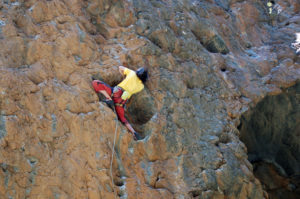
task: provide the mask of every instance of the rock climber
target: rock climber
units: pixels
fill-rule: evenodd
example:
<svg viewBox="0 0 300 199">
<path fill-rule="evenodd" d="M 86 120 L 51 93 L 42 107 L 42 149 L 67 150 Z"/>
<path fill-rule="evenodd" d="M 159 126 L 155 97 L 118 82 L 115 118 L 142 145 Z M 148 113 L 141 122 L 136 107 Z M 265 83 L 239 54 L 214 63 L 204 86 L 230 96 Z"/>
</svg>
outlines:
<svg viewBox="0 0 300 199">
<path fill-rule="evenodd" d="M 112 88 L 107 84 L 99 80 L 94 80 L 93 78 L 92 84 L 93 88 L 98 94 L 99 92 L 105 96 L 106 100 L 104 101 L 111 109 L 114 105 L 119 120 L 126 126 L 128 130 L 132 133 L 135 140 L 139 140 L 141 139 L 140 135 L 136 132 L 128 121 L 125 117 L 125 112 L 124 107 L 128 99 L 134 94 L 139 92 L 144 89 L 144 84 L 148 78 L 148 71 L 143 66 L 135 71 L 132 70 L 123 66 L 119 66 L 119 71 L 121 74 L 126 76 L 124 80 L 116 86 Z"/>
</svg>

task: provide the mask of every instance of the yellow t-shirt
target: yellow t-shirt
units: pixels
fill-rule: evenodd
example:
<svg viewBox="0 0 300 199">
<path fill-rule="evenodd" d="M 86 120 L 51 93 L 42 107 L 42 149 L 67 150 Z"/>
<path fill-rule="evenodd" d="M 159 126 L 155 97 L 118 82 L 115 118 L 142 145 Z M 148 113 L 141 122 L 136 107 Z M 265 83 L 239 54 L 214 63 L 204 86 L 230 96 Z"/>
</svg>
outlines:
<svg viewBox="0 0 300 199">
<path fill-rule="evenodd" d="M 144 85 L 140 79 L 137 76 L 135 72 L 136 71 L 131 70 L 127 68 L 124 71 L 124 75 L 126 75 L 126 78 L 120 83 L 117 85 L 129 93 L 128 100 L 131 96 L 131 95 L 141 91 L 144 87 Z"/>
</svg>

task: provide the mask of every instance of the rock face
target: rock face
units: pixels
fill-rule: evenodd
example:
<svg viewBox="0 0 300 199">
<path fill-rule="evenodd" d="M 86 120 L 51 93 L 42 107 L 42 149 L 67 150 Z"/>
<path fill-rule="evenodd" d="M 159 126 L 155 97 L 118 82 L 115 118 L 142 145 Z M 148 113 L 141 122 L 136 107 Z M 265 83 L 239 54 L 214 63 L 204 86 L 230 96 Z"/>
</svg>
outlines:
<svg viewBox="0 0 300 199">
<path fill-rule="evenodd" d="M 296 33 L 300 32 L 299 0 L 275 1 L 270 14 L 267 1 L 219 0 L 200 1 L 196 0 L 142 0 L 66 0 L 0 0 L 0 185 L 0 198 L 53 198 L 57 199 L 72 198 L 108 199 L 117 197 L 122 198 L 184 199 L 189 198 L 214 199 L 224 198 L 237 199 L 244 198 L 259 199 L 268 197 L 260 181 L 254 176 L 251 161 L 252 153 L 261 158 L 267 158 L 258 153 L 263 149 L 240 141 L 239 123 L 241 115 L 248 110 L 259 106 L 263 101 L 281 94 L 300 80 L 300 61 L 297 49 Z M 134 69 L 144 65 L 149 68 L 150 78 L 144 91 L 132 97 L 127 106 L 127 116 L 133 125 L 145 138 L 141 141 L 135 142 L 122 124 L 117 121 L 114 112 L 99 101 L 91 86 L 91 77 L 101 79 L 111 85 L 116 85 L 122 78 L 118 71 L 119 64 Z M 289 171 L 299 176 L 299 159 L 295 156 L 286 163 Z M 115 131 L 116 135 L 115 155 L 112 164 L 113 184 L 110 175 L 110 166 Z M 295 140 L 293 151 L 297 151 L 299 136 L 296 131 L 288 131 Z M 272 173 L 273 165 L 259 167 Z M 296 116 L 296 121 L 284 125 L 296 127 L 299 123 Z M 252 135 L 259 140 L 261 133 Z M 276 100 L 276 106 L 281 106 L 282 102 Z M 281 137 L 284 132 L 275 132 Z M 271 199 L 277 195 L 269 194 Z M 250 153 L 248 161 L 247 148 Z M 279 159 L 285 162 L 279 154 Z"/>
</svg>

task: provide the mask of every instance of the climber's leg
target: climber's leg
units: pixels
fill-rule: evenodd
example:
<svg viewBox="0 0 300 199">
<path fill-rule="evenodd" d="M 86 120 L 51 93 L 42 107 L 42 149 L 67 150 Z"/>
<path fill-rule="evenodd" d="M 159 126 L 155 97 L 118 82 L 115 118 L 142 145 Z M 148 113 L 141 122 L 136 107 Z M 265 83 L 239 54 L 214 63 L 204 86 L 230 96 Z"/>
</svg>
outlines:
<svg viewBox="0 0 300 199">
<path fill-rule="evenodd" d="M 106 92 L 108 91 L 102 90 L 98 91 L 106 97 L 106 99 L 111 100 L 112 100 L 111 96 Z"/>
<path fill-rule="evenodd" d="M 110 86 L 103 82 L 98 80 L 93 80 L 92 83 L 93 87 L 95 91 L 96 92 L 98 93 L 99 92 L 105 96 L 107 98 L 105 99 L 111 100 L 112 88 Z"/>
<path fill-rule="evenodd" d="M 117 113 L 118 118 L 127 128 L 133 136 L 135 140 L 141 140 L 141 139 L 140 135 L 136 132 L 128 121 L 125 117 L 125 112 L 123 106 L 121 106 L 117 104 L 116 103 L 115 109 Z"/>
<path fill-rule="evenodd" d="M 123 91 L 122 89 L 118 87 L 114 87 L 113 90 L 113 95 L 112 99 L 113 99 L 115 105 L 115 109 L 117 114 L 120 121 L 124 124 L 128 123 L 127 119 L 125 117 L 125 113 L 124 106 L 126 102 L 126 100 L 124 100 L 121 98 Z"/>
<path fill-rule="evenodd" d="M 131 126 L 128 121 L 125 117 L 125 111 L 123 107 L 117 104 L 116 103 L 115 108 L 116 112 L 119 120 L 128 128 L 130 132 L 134 132 L 133 128 Z"/>
</svg>

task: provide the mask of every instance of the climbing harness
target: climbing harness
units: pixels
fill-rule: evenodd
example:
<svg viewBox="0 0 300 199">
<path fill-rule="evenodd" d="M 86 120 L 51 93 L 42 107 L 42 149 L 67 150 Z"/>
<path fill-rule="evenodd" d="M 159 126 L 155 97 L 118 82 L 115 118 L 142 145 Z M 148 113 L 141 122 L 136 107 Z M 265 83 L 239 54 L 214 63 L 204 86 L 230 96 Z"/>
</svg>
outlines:
<svg viewBox="0 0 300 199">
<path fill-rule="evenodd" d="M 119 106 L 123 107 L 124 105 L 125 104 L 115 103 L 115 106 Z"/>
<path fill-rule="evenodd" d="M 119 89 L 120 90 L 124 92 L 123 93 L 121 97 L 122 101 L 119 103 L 114 103 L 115 106 L 125 107 L 126 100 L 127 98 L 128 100 L 128 95 L 130 94 L 126 91 L 124 91 L 124 89 L 118 86 L 116 86 L 115 88 L 114 86 L 111 96 L 112 100 L 116 91 L 117 93 Z M 126 99 L 122 99 L 125 98 L 126 98 Z"/>
</svg>

